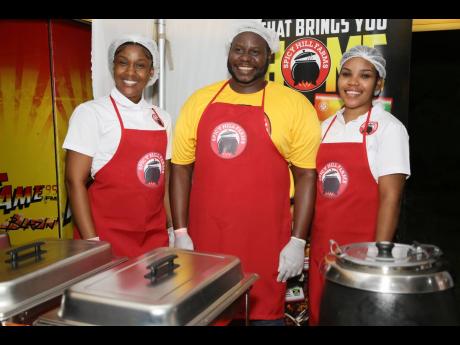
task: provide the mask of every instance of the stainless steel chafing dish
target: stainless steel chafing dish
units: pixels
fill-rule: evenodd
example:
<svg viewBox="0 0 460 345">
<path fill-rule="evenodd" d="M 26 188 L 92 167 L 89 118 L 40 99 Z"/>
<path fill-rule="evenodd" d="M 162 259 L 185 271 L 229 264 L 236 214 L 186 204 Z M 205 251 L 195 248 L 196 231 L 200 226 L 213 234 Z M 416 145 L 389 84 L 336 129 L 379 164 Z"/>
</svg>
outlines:
<svg viewBox="0 0 460 345">
<path fill-rule="evenodd" d="M 66 288 L 96 273 L 113 266 L 126 260 L 126 258 L 114 259 L 111 253 L 110 243 L 104 242 L 81 240 L 66 240 L 46 239 L 21 246 L 0 249 L 0 323 L 5 324 L 14 323 L 27 324 L 32 323 L 36 317 L 52 308 L 59 306 L 60 297 Z"/>
<path fill-rule="evenodd" d="M 240 260 L 233 256 L 205 253 L 169 248 L 158 248 L 142 256 L 127 261 L 117 266 L 86 279 L 66 290 L 63 296 L 60 308 L 43 315 L 35 321 L 35 325 L 208 325 L 224 319 L 228 320 L 237 313 L 248 309 L 248 290 L 259 277 L 255 273 L 243 274 Z"/>
</svg>

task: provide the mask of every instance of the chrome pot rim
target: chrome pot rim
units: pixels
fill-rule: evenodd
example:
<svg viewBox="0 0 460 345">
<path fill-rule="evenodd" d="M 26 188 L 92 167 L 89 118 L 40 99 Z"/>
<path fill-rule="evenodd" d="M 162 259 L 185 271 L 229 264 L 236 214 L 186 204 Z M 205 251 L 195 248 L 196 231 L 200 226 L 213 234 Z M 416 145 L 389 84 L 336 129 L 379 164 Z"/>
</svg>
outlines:
<svg viewBox="0 0 460 345">
<path fill-rule="evenodd" d="M 355 243 L 339 246 L 334 240 L 330 240 L 330 252 L 323 260 L 321 269 L 326 279 L 338 284 L 353 288 L 374 292 L 403 294 L 420 293 L 429 293 L 447 290 L 454 286 L 452 277 L 445 269 L 444 264 L 440 257 L 442 253 L 438 247 L 431 245 L 420 244 L 416 242 L 412 245 L 401 244 L 389 242 L 365 242 Z"/>
<path fill-rule="evenodd" d="M 442 291 L 452 288 L 454 285 L 451 275 L 446 271 L 433 272 L 417 274 L 406 274 L 396 273 L 389 270 L 386 272 L 364 272 L 342 267 L 337 264 L 337 258 L 333 255 L 328 255 L 325 259 L 325 278 L 330 281 L 348 287 L 368 291 L 382 293 L 412 294 L 417 293 L 430 293 Z"/>
</svg>

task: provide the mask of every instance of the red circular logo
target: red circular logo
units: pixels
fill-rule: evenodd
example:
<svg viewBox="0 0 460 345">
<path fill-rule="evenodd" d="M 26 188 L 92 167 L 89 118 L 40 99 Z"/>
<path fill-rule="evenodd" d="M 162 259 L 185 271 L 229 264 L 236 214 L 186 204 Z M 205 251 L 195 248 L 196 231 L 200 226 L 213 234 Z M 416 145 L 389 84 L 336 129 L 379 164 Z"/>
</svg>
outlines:
<svg viewBox="0 0 460 345">
<path fill-rule="evenodd" d="M 239 125 L 235 123 L 231 122 L 226 122 L 218 125 L 213 131 L 211 137 L 211 147 L 214 153 L 218 156 L 224 159 L 232 159 L 238 156 L 243 152 L 246 147 L 247 143 L 247 136 L 245 130 Z"/>
<path fill-rule="evenodd" d="M 154 152 L 150 152 L 145 155 L 138 161 L 137 168 L 137 174 L 139 181 L 147 187 L 152 189 L 164 184 L 164 169 L 165 163 L 162 155 L 158 153 Z"/>
<path fill-rule="evenodd" d="M 342 165 L 336 162 L 328 162 L 320 171 L 318 175 L 318 179 L 320 183 L 320 187 L 319 188 L 321 195 L 330 198 L 335 198 L 339 196 L 343 193 L 346 188 L 348 184 L 348 174 Z"/>
<path fill-rule="evenodd" d="M 303 92 L 307 92 L 312 91 L 320 87 L 325 81 L 329 73 L 331 62 L 330 55 L 326 46 L 319 40 L 312 38 L 301 38 L 291 43 L 286 49 L 282 57 L 281 66 L 283 76 L 285 81 L 290 87 Z"/>
<path fill-rule="evenodd" d="M 363 133 L 366 132 L 366 135 L 370 135 L 376 132 L 378 128 L 378 122 L 372 121 L 371 120 L 368 124 L 366 131 L 364 127 L 365 127 L 366 122 L 365 122 L 361 125 L 359 130 L 361 134 L 365 134 Z"/>
</svg>

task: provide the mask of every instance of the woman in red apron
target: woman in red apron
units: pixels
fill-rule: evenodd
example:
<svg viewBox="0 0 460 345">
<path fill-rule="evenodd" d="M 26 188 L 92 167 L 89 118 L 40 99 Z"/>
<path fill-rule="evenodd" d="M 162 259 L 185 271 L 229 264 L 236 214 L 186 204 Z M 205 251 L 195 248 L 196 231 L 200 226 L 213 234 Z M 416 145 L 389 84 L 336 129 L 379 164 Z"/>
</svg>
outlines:
<svg viewBox="0 0 460 345">
<path fill-rule="evenodd" d="M 286 160 L 279 152 L 268 133 L 264 107 L 266 98 L 271 97 L 265 93 L 267 83 L 264 79 L 268 61 L 267 44 L 259 33 L 242 31 L 233 40 L 228 59 L 229 70 L 233 78 L 224 84 L 208 104 L 199 121 L 196 136 L 195 160 L 193 167 L 193 183 L 191 183 L 191 165 L 173 164 L 171 190 L 173 218 L 176 231 L 176 245 L 182 248 L 237 256 L 241 260 L 243 272 L 256 272 L 259 276 L 250 292 L 250 320 L 257 320 L 256 325 L 283 325 L 286 279 L 302 272 L 308 212 L 312 213 L 314 195 L 312 192 L 310 209 L 304 208 L 304 218 L 294 216 L 294 226 L 291 233 L 291 223 L 289 189 L 290 185 L 289 170 Z M 218 102 L 218 96 L 227 88 L 241 94 L 260 94 L 260 106 L 253 106 Z M 294 167 L 294 175 L 298 184 L 304 177 L 295 170 L 308 170 Z M 314 169 L 311 169 L 311 185 L 304 184 L 314 190 Z M 190 193 L 189 211 L 187 213 L 189 189 Z M 302 210 L 300 199 L 298 209 Z"/>
<path fill-rule="evenodd" d="M 113 74 L 116 88 L 108 98 L 108 106 L 106 100 L 101 101 L 110 114 L 116 118 L 121 130 L 121 137 L 115 152 L 111 158 L 94 176 L 94 180 L 88 190 L 84 187 L 92 162 L 92 157 L 73 150 L 68 149 L 66 161 L 66 179 L 74 222 L 77 227 L 74 233 L 75 238 L 91 239 L 96 238 L 109 242 L 115 255 L 120 256 L 135 257 L 161 246 L 168 246 L 167 221 L 164 199 L 169 163 L 166 159 L 167 135 L 163 122 L 155 109 L 150 109 L 151 119 L 159 129 L 155 130 L 126 128 L 122 118 L 120 103 L 137 104 L 142 100 L 142 94 L 145 87 L 154 83 L 157 78 L 158 56 L 156 45 L 152 40 L 143 37 L 127 36 L 112 42 L 109 56 L 113 56 Z M 149 127 L 154 126 L 148 122 Z"/>
<path fill-rule="evenodd" d="M 341 69 L 338 80 L 338 91 L 345 105 L 341 111 L 346 124 L 362 115 L 366 114 L 360 142 L 324 142 L 338 120 L 336 114 L 326 129 L 317 156 L 317 170 L 318 174 L 316 203 L 311 238 L 309 277 L 309 291 L 310 325 L 318 325 L 320 304 L 324 283 L 324 278 L 321 272 L 322 259 L 330 250 L 330 239 L 341 245 L 357 242 L 390 241 L 393 237 L 398 221 L 400 200 L 406 176 L 400 173 L 384 176 L 380 176 L 377 183 L 370 169 L 366 143 L 369 125 L 373 117 L 372 103 L 374 95 L 380 93 L 385 75 L 385 61 L 376 49 L 362 46 L 357 46 L 344 54 L 340 65 Z"/>
</svg>

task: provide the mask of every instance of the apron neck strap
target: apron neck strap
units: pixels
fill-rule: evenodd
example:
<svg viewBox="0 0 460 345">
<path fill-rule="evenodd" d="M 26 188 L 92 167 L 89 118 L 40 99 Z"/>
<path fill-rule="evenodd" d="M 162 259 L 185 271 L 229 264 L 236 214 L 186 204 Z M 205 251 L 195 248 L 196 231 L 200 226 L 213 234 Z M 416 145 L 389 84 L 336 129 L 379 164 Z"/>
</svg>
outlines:
<svg viewBox="0 0 460 345">
<path fill-rule="evenodd" d="M 366 142 L 366 138 L 367 128 L 370 120 L 370 116 L 372 111 L 372 107 L 368 110 L 366 121 L 364 127 L 363 134 L 362 132 L 363 137 L 363 141 L 364 143 Z M 321 140 L 322 143 L 327 134 L 330 129 L 337 118 L 337 115 L 335 115 L 334 118 L 329 125 L 323 136 Z"/>
<path fill-rule="evenodd" d="M 118 119 L 120 123 L 121 129 L 124 130 L 124 126 L 122 121 L 121 116 L 119 112 L 118 108 L 115 101 L 111 95 L 109 96 L 114 108 L 117 115 Z"/>
<path fill-rule="evenodd" d="M 218 96 L 229 83 L 231 79 L 228 79 L 223 85 L 211 100 L 208 105 L 212 104 Z M 262 98 L 262 105 L 261 103 L 262 110 L 264 110 L 265 94 L 266 87 L 268 83 L 267 81 L 264 81 L 263 93 Z"/>
<path fill-rule="evenodd" d="M 158 114 L 155 110 L 156 109 L 152 108 L 153 114 L 152 112 L 152 117 L 155 122 L 157 122 L 157 124 L 164 128 L 165 127 L 163 122 Z"/>
<path fill-rule="evenodd" d="M 372 110 L 373 107 L 371 106 L 367 114 L 367 116 L 363 131 L 362 136 L 363 134 L 363 143 L 366 144 L 367 130 L 369 123 Z"/>
<path fill-rule="evenodd" d="M 211 100 L 209 103 L 210 104 L 212 104 L 218 96 L 229 83 L 230 81 L 231 80 L 227 80 L 215 95 Z"/>
<path fill-rule="evenodd" d="M 337 116 L 336 114 L 326 130 L 321 140 L 322 143 L 325 138 L 328 132 L 333 124 L 337 118 Z"/>
<path fill-rule="evenodd" d="M 264 107 L 265 97 L 266 87 L 268 83 L 266 80 L 263 88 L 262 103 L 262 105 L 261 106 L 263 111 L 264 111 Z"/>
</svg>

